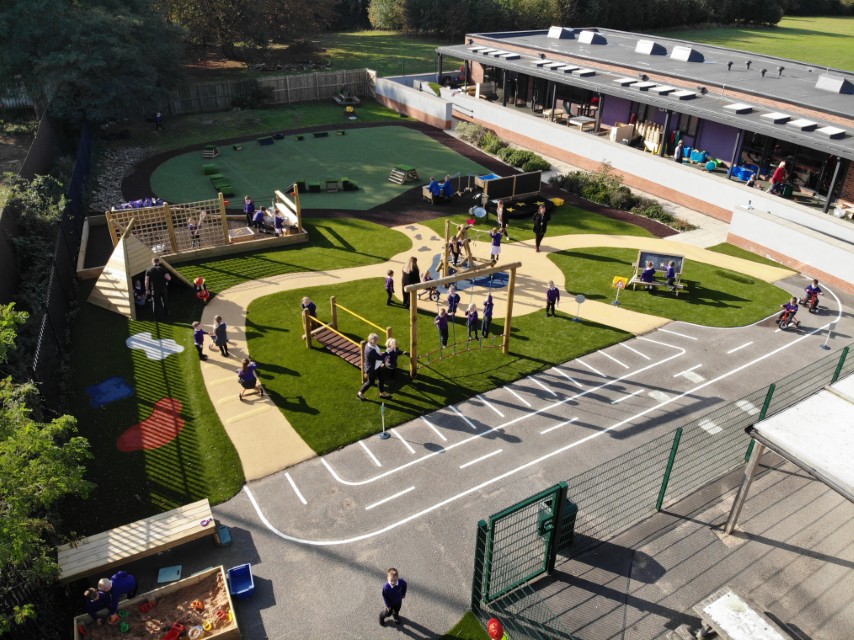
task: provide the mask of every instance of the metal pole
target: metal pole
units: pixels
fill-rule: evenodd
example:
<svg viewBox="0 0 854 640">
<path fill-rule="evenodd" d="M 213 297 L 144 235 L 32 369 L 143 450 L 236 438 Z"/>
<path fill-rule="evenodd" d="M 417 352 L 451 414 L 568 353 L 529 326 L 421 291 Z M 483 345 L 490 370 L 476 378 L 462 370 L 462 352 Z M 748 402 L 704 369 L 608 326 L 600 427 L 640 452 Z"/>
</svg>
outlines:
<svg viewBox="0 0 854 640">
<path fill-rule="evenodd" d="M 561 537 L 564 518 L 565 507 L 568 495 L 568 484 L 564 481 L 559 483 L 555 496 L 557 503 L 553 509 L 554 515 L 552 531 L 550 533 L 551 538 L 547 568 L 547 572 L 550 576 L 554 571 L 556 563 L 558 548 L 558 543 Z"/>
<path fill-rule="evenodd" d="M 658 151 L 657 155 L 663 156 L 666 147 L 668 134 L 668 129 L 671 121 L 672 111 L 667 109 L 665 117 L 665 120 L 662 131 L 662 139 Z"/>
<path fill-rule="evenodd" d="M 403 292 L 403 295 L 409 295 L 410 310 L 409 308 L 410 315 L 409 319 L 410 325 L 410 347 L 409 351 L 410 365 L 410 375 L 411 379 L 415 378 L 417 374 L 418 342 L 417 339 L 417 294 L 415 290 L 407 292 Z"/>
<path fill-rule="evenodd" d="M 755 475 L 759 460 L 764 452 L 765 448 L 761 443 L 753 449 L 753 453 L 750 458 L 745 468 L 744 476 L 740 487 L 730 512 L 724 531 L 725 535 L 730 535 L 735 527 L 748 493 L 751 484 Z"/>
<path fill-rule="evenodd" d="M 474 556 L 474 564 L 472 584 L 470 608 L 475 614 L 479 613 L 483 595 L 484 564 L 486 555 L 487 531 L 487 524 L 485 520 L 480 520 L 477 525 L 476 546 Z"/>
<path fill-rule="evenodd" d="M 834 384 L 838 379 L 840 375 L 849 350 L 847 345 L 842 352 L 837 366 L 831 381 L 831 384 Z"/>
<path fill-rule="evenodd" d="M 736 139 L 734 147 L 730 164 L 730 170 L 727 174 L 727 179 L 730 180 L 731 178 L 732 170 L 736 165 L 736 161 L 738 153 L 739 153 L 743 138 L 743 130 L 739 130 Z"/>
<path fill-rule="evenodd" d="M 843 161 L 842 158 L 837 157 L 837 162 L 833 174 L 826 197 L 825 204 L 823 208 L 823 213 L 828 213 L 830 205 L 833 192 L 835 188 L 841 165 Z"/>
<path fill-rule="evenodd" d="M 661 512 L 661 509 L 675 460 L 682 434 L 684 428 L 680 427 L 676 429 L 676 430 L 664 475 L 656 504 L 656 510 Z"/>
<path fill-rule="evenodd" d="M 764 420 L 771 402 L 776 387 L 775 383 L 770 384 L 761 410 L 758 418 L 756 422 L 760 422 Z M 749 461 L 755 442 L 752 438 L 745 455 L 745 462 Z"/>
</svg>

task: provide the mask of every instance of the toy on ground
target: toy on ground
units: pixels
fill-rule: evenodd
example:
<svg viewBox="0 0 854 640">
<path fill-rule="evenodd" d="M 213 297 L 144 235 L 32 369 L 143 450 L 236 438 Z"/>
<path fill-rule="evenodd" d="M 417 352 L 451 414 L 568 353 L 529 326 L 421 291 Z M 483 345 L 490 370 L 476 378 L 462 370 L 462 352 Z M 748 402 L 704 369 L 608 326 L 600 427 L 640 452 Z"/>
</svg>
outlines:
<svg viewBox="0 0 854 640">
<path fill-rule="evenodd" d="M 144 614 L 147 613 L 153 609 L 155 605 L 155 603 L 151 602 L 142 602 L 139 607 L 140 613 Z"/>
<path fill-rule="evenodd" d="M 191 606 L 194 610 L 201 611 L 205 609 L 205 607 L 204 603 L 200 600 L 196 600 L 192 601 Z"/>
<path fill-rule="evenodd" d="M 195 625 L 189 629 L 187 635 L 190 640 L 197 640 L 202 637 L 204 631 L 202 625 Z"/>
<path fill-rule="evenodd" d="M 228 569 L 227 578 L 229 592 L 237 599 L 248 599 L 254 592 L 254 580 L 250 562 Z"/>
<path fill-rule="evenodd" d="M 176 622 L 172 626 L 167 633 L 163 636 L 162 640 L 178 640 L 185 630 L 185 626 L 181 624 Z"/>
<path fill-rule="evenodd" d="M 211 295 L 206 285 L 204 277 L 197 277 L 194 281 L 195 290 L 195 294 L 198 300 L 205 304 L 210 300 Z"/>
</svg>

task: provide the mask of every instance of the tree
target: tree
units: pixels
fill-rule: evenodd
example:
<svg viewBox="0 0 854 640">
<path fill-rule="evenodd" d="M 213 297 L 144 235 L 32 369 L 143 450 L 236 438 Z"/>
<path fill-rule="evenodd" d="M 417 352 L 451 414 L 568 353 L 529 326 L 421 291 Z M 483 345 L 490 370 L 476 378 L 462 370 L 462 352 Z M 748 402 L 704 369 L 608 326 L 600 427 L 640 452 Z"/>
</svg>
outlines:
<svg viewBox="0 0 854 640">
<path fill-rule="evenodd" d="M 13 587 L 42 587 L 55 581 L 58 569 L 52 546 L 58 537 L 58 522 L 52 511 L 57 504 L 68 497 L 86 495 L 93 486 L 84 479 L 85 470 L 83 463 L 90 457 L 88 441 L 76 435 L 76 420 L 66 415 L 45 423 L 35 421 L 28 405 L 37 393 L 34 384 L 15 385 L 9 377 L 0 381 L 0 568 L 0 594 Z M 17 330 L 26 319 L 27 314 L 15 311 L 12 304 L 0 307 L 0 363 L 4 362 L 13 348 Z M 36 602 L 23 602 L 0 612 L 0 635 L 16 624 L 36 616 Z"/>
<path fill-rule="evenodd" d="M 376 29 L 385 30 L 404 30 L 406 27 L 406 17 L 404 7 L 404 3 L 399 0 L 371 0 L 368 9 L 368 17 L 372 27 Z"/>
<path fill-rule="evenodd" d="M 150 0 L 89 0 L 85 3 L 78 0 L 4 0 L 4 8 L 0 16 L 0 79 L 19 77 L 40 112 L 46 111 L 61 119 L 74 122 L 85 120 L 101 123 L 129 107 L 157 110 L 179 77 L 179 30 L 166 24 L 161 16 L 153 10 Z"/>
</svg>

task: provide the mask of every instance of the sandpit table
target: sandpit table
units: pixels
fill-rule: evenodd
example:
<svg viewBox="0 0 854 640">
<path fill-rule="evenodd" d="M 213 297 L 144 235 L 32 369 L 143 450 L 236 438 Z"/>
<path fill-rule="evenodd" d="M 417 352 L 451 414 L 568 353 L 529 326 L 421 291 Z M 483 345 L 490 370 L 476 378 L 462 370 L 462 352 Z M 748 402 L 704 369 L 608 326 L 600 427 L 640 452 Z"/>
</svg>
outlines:
<svg viewBox="0 0 854 640">
<path fill-rule="evenodd" d="M 93 535 L 74 542 L 57 547 L 58 564 L 60 568 L 59 581 L 65 583 L 100 572 L 106 572 L 111 569 L 197 539 L 214 534 L 216 529 L 209 502 L 206 498 L 196 502 L 104 532 Z"/>
</svg>

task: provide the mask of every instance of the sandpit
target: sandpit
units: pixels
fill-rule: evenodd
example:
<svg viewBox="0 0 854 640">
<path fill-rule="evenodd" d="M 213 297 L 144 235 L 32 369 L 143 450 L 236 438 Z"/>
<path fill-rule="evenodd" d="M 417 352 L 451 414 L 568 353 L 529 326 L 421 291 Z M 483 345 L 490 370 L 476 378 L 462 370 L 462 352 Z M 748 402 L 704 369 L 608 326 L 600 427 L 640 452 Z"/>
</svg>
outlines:
<svg viewBox="0 0 854 640">
<path fill-rule="evenodd" d="M 141 640 L 160 639 L 167 635 L 174 624 L 178 623 L 186 627 L 181 639 L 194 638 L 218 638 L 222 640 L 240 637 L 222 566 L 217 567 L 159 589 L 139 595 L 133 599 L 122 602 L 119 611 L 128 612 L 116 625 L 93 624 L 88 615 L 78 616 L 75 620 L 75 640 Z M 198 600 L 204 607 L 197 610 L 192 604 Z M 126 623 L 127 629 L 122 631 L 121 623 Z M 153 607 L 147 609 L 148 603 L 154 603 Z M 83 625 L 83 634 L 79 625 Z"/>
</svg>

